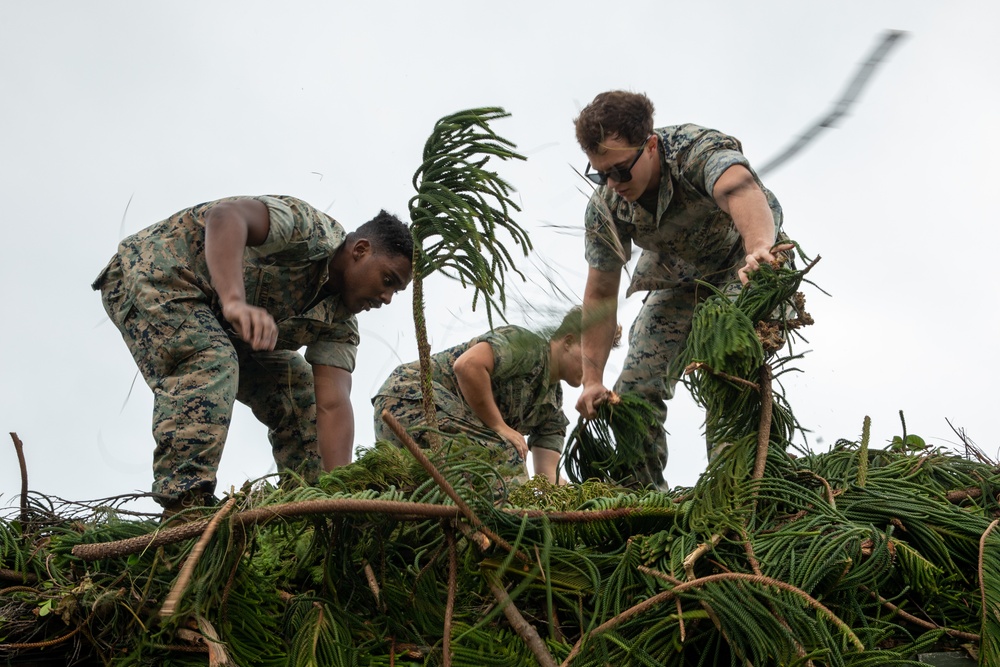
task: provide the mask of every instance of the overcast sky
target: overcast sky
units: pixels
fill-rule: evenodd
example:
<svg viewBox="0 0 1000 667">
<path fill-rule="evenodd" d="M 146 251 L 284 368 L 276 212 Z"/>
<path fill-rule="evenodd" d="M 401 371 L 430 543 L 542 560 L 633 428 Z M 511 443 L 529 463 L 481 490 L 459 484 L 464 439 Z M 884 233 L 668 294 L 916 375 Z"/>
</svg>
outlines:
<svg viewBox="0 0 1000 667">
<path fill-rule="evenodd" d="M 548 324 L 547 311 L 570 306 L 542 289 L 544 270 L 568 293 L 580 298 L 584 284 L 582 220 L 589 188 L 573 171 L 586 163 L 574 140 L 572 120 L 597 92 L 617 88 L 646 92 L 656 104 L 656 126 L 692 122 L 735 135 L 753 164 L 764 164 L 831 106 L 886 28 L 910 33 L 883 64 L 847 117 L 765 181 L 784 206 L 787 233 L 822 260 L 810 276 L 832 296 L 805 291 L 816 325 L 808 329 L 801 375 L 785 382 L 788 399 L 816 449 L 859 436 L 864 415 L 872 416 L 874 446 L 901 432 L 897 411 L 905 410 L 908 429 L 941 446 L 957 441 L 945 419 L 964 429 L 990 454 L 997 454 L 998 291 L 995 269 L 1000 139 L 1000 3 L 980 2 L 602 2 L 189 2 L 0 2 L 0 184 L 5 258 L 0 267 L 4 309 L 0 358 L 0 426 L 24 440 L 31 489 L 75 500 L 149 490 L 153 444 L 150 428 L 152 398 L 118 334 L 89 286 L 123 237 L 190 205 L 228 195 L 293 194 L 327 211 L 350 230 L 385 208 L 404 217 L 424 142 L 437 118 L 463 108 L 499 104 L 514 115 L 494 125 L 529 158 L 501 168 L 524 205 L 518 221 L 531 232 L 536 252 L 521 263 L 532 282 L 516 286 L 508 316 L 513 323 Z M 359 316 L 362 339 L 353 389 L 358 444 L 372 444 L 370 397 L 396 363 L 416 359 L 409 290 L 388 308 Z M 484 311 L 471 312 L 471 294 L 439 279 L 428 285 L 429 327 L 435 350 L 456 344 L 487 329 Z M 691 485 L 705 465 L 701 412 L 682 390 L 670 407 L 668 482 Z M 264 429 L 239 405 L 220 473 L 220 492 L 273 468 Z M 12 445 L 0 445 L 0 506 L 16 503 L 20 484 Z M 619 311 L 627 329 L 642 300 L 636 294 Z M 613 383 L 624 352 L 614 353 L 606 380 Z M 565 394 L 572 420 L 578 390 Z"/>
</svg>

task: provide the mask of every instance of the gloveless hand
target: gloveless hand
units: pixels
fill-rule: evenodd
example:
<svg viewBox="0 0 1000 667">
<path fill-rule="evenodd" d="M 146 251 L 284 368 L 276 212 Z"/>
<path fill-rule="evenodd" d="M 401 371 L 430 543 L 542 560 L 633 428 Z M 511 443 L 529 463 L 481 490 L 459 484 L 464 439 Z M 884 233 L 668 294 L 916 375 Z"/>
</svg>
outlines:
<svg viewBox="0 0 1000 667">
<path fill-rule="evenodd" d="M 277 341 L 278 329 L 276 322 L 267 310 L 240 301 L 223 304 L 223 315 L 241 339 L 250 345 L 254 351 L 269 351 L 274 349 Z"/>
<path fill-rule="evenodd" d="M 749 282 L 749 274 L 759 269 L 762 263 L 776 261 L 775 253 L 781 252 L 795 248 L 794 244 L 786 243 L 768 247 L 762 247 L 746 255 L 745 260 L 745 265 L 739 269 L 738 273 L 741 283 L 745 285 Z"/>
</svg>

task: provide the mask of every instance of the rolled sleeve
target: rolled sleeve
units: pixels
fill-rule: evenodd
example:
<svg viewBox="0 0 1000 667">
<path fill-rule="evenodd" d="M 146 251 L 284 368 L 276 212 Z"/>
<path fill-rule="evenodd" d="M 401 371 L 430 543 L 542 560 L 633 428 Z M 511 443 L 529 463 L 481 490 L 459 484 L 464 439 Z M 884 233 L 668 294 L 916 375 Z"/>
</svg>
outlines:
<svg viewBox="0 0 1000 667">
<path fill-rule="evenodd" d="M 539 448 L 561 453 L 565 442 L 567 428 L 569 421 L 561 410 L 553 406 L 547 406 L 549 413 L 541 425 L 531 431 L 528 437 L 528 444 L 530 448 Z"/>
<path fill-rule="evenodd" d="M 279 197 L 269 196 L 259 196 L 254 198 L 267 205 L 270 221 L 268 234 L 263 244 L 253 247 L 254 252 L 261 256 L 273 254 L 284 249 L 293 243 L 296 238 L 301 238 L 305 235 L 302 226 L 306 221 L 301 216 L 297 214 L 293 207 Z"/>
<path fill-rule="evenodd" d="M 611 272 L 620 270 L 631 256 L 631 238 L 623 235 L 611 209 L 612 205 L 600 194 L 606 190 L 601 187 L 591 198 L 585 213 L 585 256 L 589 266 L 597 270 Z"/>
<path fill-rule="evenodd" d="M 679 167 L 687 180 L 709 197 L 713 197 L 715 184 L 724 172 L 731 167 L 738 164 L 750 168 L 749 162 L 742 152 L 741 144 L 736 138 L 714 130 L 707 130 L 699 136 L 688 154 Z"/>
<path fill-rule="evenodd" d="M 491 378 L 494 383 L 501 383 L 529 377 L 547 365 L 547 343 L 538 336 L 524 329 L 508 326 L 493 331 L 479 337 L 479 341 L 488 343 L 493 351 L 494 369 Z"/>
<path fill-rule="evenodd" d="M 709 194 L 714 193 L 714 189 L 718 180 L 724 172 L 734 165 L 741 165 L 750 170 L 749 162 L 742 153 L 734 151 L 720 151 L 711 155 L 706 162 L 704 172 L 704 177 L 706 189 Z"/>
<path fill-rule="evenodd" d="M 359 339 L 357 320 L 352 316 L 349 320 L 339 323 L 323 333 L 319 339 L 309 344 L 306 349 L 305 358 L 310 364 L 317 365 L 333 366 L 351 372 L 355 369 Z"/>
</svg>

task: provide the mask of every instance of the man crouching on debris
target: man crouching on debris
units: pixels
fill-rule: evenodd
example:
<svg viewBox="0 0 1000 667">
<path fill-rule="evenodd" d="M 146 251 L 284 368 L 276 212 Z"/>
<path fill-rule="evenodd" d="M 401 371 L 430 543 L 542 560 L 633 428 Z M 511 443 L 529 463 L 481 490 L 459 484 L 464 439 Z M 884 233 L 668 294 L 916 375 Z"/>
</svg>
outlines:
<svg viewBox="0 0 1000 667">
<path fill-rule="evenodd" d="M 217 471 L 236 399 L 249 406 L 268 429 L 274 459 L 281 471 L 295 471 L 311 482 L 324 470 L 351 463 L 355 420 L 349 394 L 359 338 L 356 314 L 391 302 L 393 295 L 407 286 L 412 274 L 412 238 L 407 225 L 384 211 L 349 234 L 334 219 L 292 196 L 227 197 L 186 209 L 121 241 L 118 251 L 93 284 L 154 395 L 153 434 L 155 439 L 153 491 L 168 516 L 184 507 L 207 503 L 214 493 Z M 296 350 L 306 346 L 304 359 Z"/>
<path fill-rule="evenodd" d="M 657 411 L 659 425 L 650 432 L 646 447 L 647 468 L 636 473 L 646 483 L 665 487 L 663 472 L 668 454 L 663 423 L 677 379 L 670 371 L 670 363 L 682 351 L 690 330 L 699 287 L 697 280 L 723 287 L 739 278 L 744 284 L 761 263 L 775 260 L 773 253 L 793 247 L 775 244 L 782 222 L 782 208 L 752 170 L 738 140 L 721 132 L 691 124 L 653 128 L 653 103 L 643 94 L 612 90 L 596 96 L 575 121 L 576 138 L 589 161 L 584 174 L 597 185 L 585 213 L 586 257 L 589 267 L 583 305 L 587 327 L 583 336 L 584 367 L 583 388 L 576 407 L 583 417 L 592 418 L 609 395 L 603 376 L 616 326 L 617 299 L 622 270 L 631 255 L 633 243 L 642 249 L 627 292 L 649 291 L 629 333 L 629 347 L 623 370 L 614 388 L 617 393 L 634 392 L 646 399 Z"/>
<path fill-rule="evenodd" d="M 551 335 L 543 336 L 518 326 L 499 327 L 431 357 L 435 402 L 439 429 L 446 433 L 464 434 L 473 440 L 505 452 L 503 458 L 516 479 L 522 479 L 526 471 L 524 465 L 530 446 L 535 473 L 544 475 L 554 484 L 558 479 L 557 467 L 566 436 L 568 421 L 562 410 L 563 396 L 560 381 L 579 388 L 583 375 L 581 351 L 582 318 L 580 306 L 569 311 Z M 373 398 L 375 437 L 403 446 L 380 417 L 384 408 L 410 430 L 417 443 L 426 448 L 430 443 L 421 427 L 427 427 L 422 402 L 419 362 L 397 366 Z"/>
</svg>

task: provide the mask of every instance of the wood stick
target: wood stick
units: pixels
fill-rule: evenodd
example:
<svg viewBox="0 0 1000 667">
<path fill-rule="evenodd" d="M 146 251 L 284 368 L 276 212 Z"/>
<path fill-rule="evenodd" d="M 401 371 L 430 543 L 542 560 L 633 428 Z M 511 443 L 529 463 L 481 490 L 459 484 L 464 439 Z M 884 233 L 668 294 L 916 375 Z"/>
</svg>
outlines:
<svg viewBox="0 0 1000 667">
<path fill-rule="evenodd" d="M 772 586 L 792 593 L 803 600 L 810 606 L 818 611 L 839 629 L 859 651 L 863 652 L 865 648 L 852 629 L 824 605 L 804 591 L 785 582 L 768 577 L 741 573 L 721 573 L 685 582 L 651 597 L 618 614 L 579 639 L 565 660 L 561 663 L 561 667 L 567 667 L 573 658 L 579 654 L 584 641 L 608 630 L 689 589 L 701 587 L 714 582 L 728 580 L 746 581 L 766 586 Z"/>
<path fill-rule="evenodd" d="M 403 520 L 422 520 L 428 518 L 454 518 L 462 513 L 457 507 L 405 501 L 342 498 L 334 499 L 301 501 L 273 505 L 237 513 L 232 516 L 234 525 L 246 527 L 276 519 L 284 519 L 323 514 L 383 514 Z M 127 555 L 197 537 L 202 534 L 208 523 L 207 519 L 186 523 L 149 534 L 106 543 L 80 544 L 73 547 L 72 555 L 87 561 Z M 541 510 L 527 510 L 509 509 L 503 510 L 512 515 L 531 518 L 545 518 L 556 523 L 579 523 L 594 522 L 640 514 L 644 516 L 673 516 L 677 511 L 672 508 L 651 508 L 624 507 L 607 510 L 546 512 Z M 8 571 L 0 570 L 0 578 L 7 578 Z M 14 581 L 22 581 L 21 576 L 17 575 Z"/>
<path fill-rule="evenodd" d="M 942 630 L 949 635 L 961 639 L 978 642 L 982 638 L 978 635 L 940 626 L 932 622 L 920 618 L 908 613 L 879 595 L 874 591 L 868 590 L 869 594 L 880 602 L 883 606 L 907 621 L 929 630 Z"/>
<path fill-rule="evenodd" d="M 981 537 L 979 542 L 978 565 L 978 573 L 980 585 L 981 599 L 981 612 L 984 618 L 987 616 L 987 610 L 986 591 L 984 577 L 984 554 L 987 540 L 989 535 L 1000 523 L 1000 518 L 991 522 Z"/>
<path fill-rule="evenodd" d="M 451 636 L 455 599 L 457 591 L 457 554 L 455 537 L 453 529 L 450 525 L 445 528 L 446 539 L 448 547 L 448 587 L 443 632 L 443 667 L 452 667 L 451 644 Z"/>
<path fill-rule="evenodd" d="M 503 613 L 514 630 L 522 639 L 531 651 L 542 667 L 557 667 L 555 660 L 534 627 L 524 619 L 505 590 L 497 581 L 490 572 L 485 575 L 487 583 L 501 607 Z"/>
<path fill-rule="evenodd" d="M 20 508 L 20 520 L 24 525 L 28 520 L 28 480 L 26 463 L 23 451 L 23 444 L 15 432 L 9 432 L 14 445 L 20 469 L 21 483 Z"/>
<path fill-rule="evenodd" d="M 466 518 L 474 527 L 508 552 L 514 552 L 513 547 L 501 537 L 488 528 L 484 524 L 427 457 L 419 446 L 405 430 L 399 422 L 386 409 L 380 415 L 396 436 L 431 476 L 440 487 L 452 500 Z M 518 551 L 517 556 L 524 562 L 531 563 L 530 558 Z"/>
<path fill-rule="evenodd" d="M 162 617 L 168 617 L 174 614 L 191 578 L 194 569 L 214 533 L 224 517 L 235 504 L 237 497 L 232 497 L 226 503 L 215 515 L 209 523 L 201 537 L 186 560 L 172 587 L 168 596 L 158 614 Z"/>
<path fill-rule="evenodd" d="M 760 385 L 761 405 L 756 456 L 752 479 L 757 480 L 762 479 L 765 471 L 770 435 L 773 406 L 773 398 L 771 381 L 772 377 L 770 366 L 765 363 L 760 367 Z"/>
</svg>

